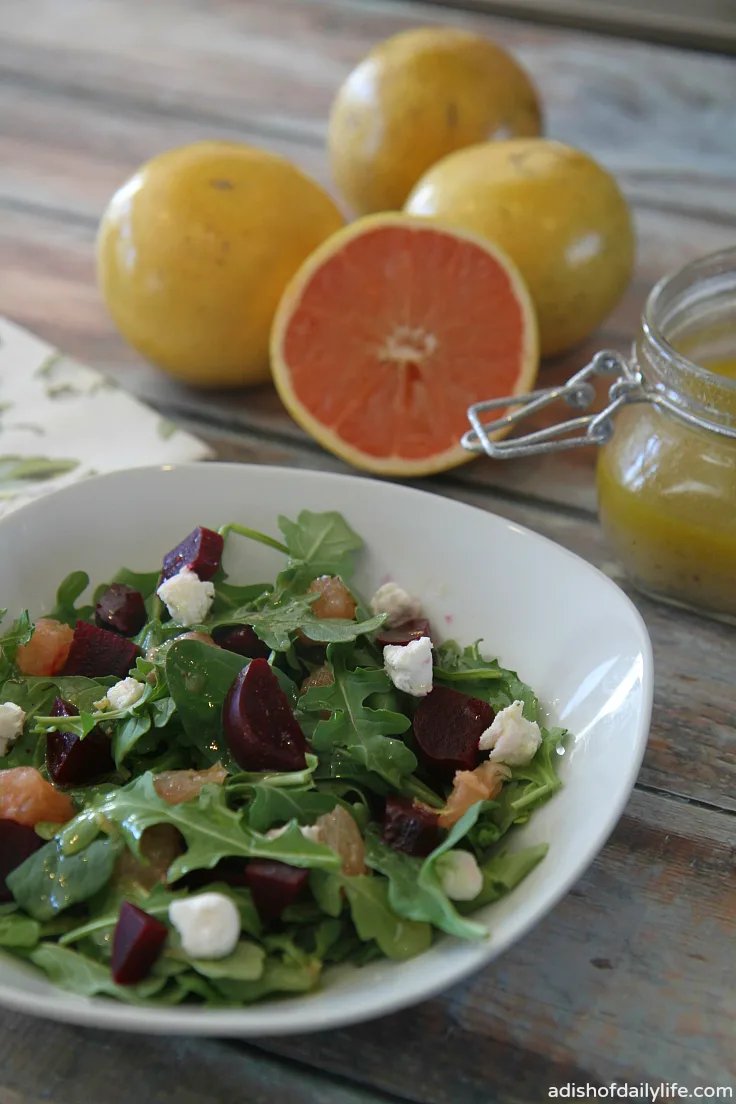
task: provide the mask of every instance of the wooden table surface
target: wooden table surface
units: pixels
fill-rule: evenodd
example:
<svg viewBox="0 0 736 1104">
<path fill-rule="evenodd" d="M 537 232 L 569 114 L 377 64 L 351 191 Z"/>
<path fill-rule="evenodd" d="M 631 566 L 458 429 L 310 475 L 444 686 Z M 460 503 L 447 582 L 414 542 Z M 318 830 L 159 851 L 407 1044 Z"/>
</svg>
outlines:
<svg viewBox="0 0 736 1104">
<path fill-rule="evenodd" d="M 93 260 L 95 226 L 110 194 L 139 163 L 166 147 L 214 135 L 260 144 L 287 155 L 328 185 L 324 140 L 329 101 L 348 70 L 375 41 L 412 24 L 447 22 L 484 31 L 513 49 L 534 74 L 546 103 L 549 134 L 587 149 L 616 172 L 635 210 L 640 245 L 637 272 L 623 304 L 583 349 L 544 367 L 545 380 L 559 380 L 600 346 L 628 349 L 646 292 L 654 280 L 688 259 L 736 241 L 736 60 L 389 0 L 3 0 L 0 12 L 0 312 L 119 379 L 120 383 L 213 444 L 220 458 L 346 470 L 295 427 L 268 386 L 236 396 L 188 392 L 147 366 L 116 336 L 96 290 Z M 663 1080 L 688 1085 L 735 1085 L 736 1004 L 734 843 L 736 838 L 736 687 L 732 630 L 636 598 L 652 636 L 657 671 L 654 718 L 646 758 L 628 808 L 602 854 L 561 904 L 522 942 L 477 976 L 415 1009 L 342 1031 L 252 1043 L 129 1037 L 42 1023 L 0 1011 L 0 1104 L 144 1101 L 355 1104 L 402 1100 L 449 1104 L 541 1102 L 551 1085 Z M 592 452 L 586 450 L 543 460 L 494 465 L 484 460 L 424 484 L 429 489 L 487 508 L 549 536 L 619 578 L 596 521 Z"/>
</svg>

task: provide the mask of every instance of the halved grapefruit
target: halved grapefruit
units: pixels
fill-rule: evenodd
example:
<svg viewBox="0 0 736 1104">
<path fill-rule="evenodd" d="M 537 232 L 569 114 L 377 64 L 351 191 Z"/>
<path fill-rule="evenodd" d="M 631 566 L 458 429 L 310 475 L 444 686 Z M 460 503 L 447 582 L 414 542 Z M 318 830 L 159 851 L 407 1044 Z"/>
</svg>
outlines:
<svg viewBox="0 0 736 1104">
<path fill-rule="evenodd" d="M 383 475 L 422 476 L 452 468 L 472 458 L 459 442 L 468 426 L 466 408 L 477 400 L 527 393 L 534 384 L 539 364 L 537 326 L 532 300 L 516 267 L 497 247 L 469 233 L 401 214 L 370 215 L 335 233 L 309 257 L 289 284 L 277 310 L 271 336 L 271 364 L 276 387 L 292 418 L 327 449 L 357 467 Z"/>
</svg>

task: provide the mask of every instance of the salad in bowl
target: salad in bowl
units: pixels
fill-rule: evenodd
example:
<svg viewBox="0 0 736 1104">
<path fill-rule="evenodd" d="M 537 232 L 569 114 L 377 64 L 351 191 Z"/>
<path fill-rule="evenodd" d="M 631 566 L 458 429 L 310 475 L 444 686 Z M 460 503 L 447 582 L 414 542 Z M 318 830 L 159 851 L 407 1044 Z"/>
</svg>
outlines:
<svg viewBox="0 0 736 1104">
<path fill-rule="evenodd" d="M 352 572 L 363 542 L 340 513 L 303 511 L 294 518 L 278 517 L 279 536 L 234 523 L 194 529 L 143 573 L 122 567 L 113 578 L 93 580 L 78 570 L 59 582 L 54 606 L 35 619 L 26 610 L 0 629 L 0 947 L 42 971 L 54 983 L 84 996 L 107 996 L 128 1003 L 238 1007 L 267 997 L 313 992 L 330 965 L 407 960 L 428 950 L 440 933 L 471 941 L 485 940 L 489 929 L 473 913 L 512 891 L 547 854 L 544 842 L 508 849 L 508 836 L 562 785 L 556 773 L 567 733 L 543 727 L 535 690 L 487 654 L 482 641 L 455 641 L 428 620 L 421 598 L 396 579 L 384 579 L 372 594 L 359 594 Z M 222 569 L 223 552 L 233 542 L 256 542 L 283 555 L 276 578 L 242 584 Z"/>
</svg>

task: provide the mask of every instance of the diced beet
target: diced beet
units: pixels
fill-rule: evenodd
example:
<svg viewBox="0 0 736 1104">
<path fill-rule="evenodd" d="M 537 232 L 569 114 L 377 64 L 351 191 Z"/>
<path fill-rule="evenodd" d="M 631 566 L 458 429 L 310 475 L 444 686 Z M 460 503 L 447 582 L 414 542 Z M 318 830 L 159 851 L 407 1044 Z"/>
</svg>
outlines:
<svg viewBox="0 0 736 1104">
<path fill-rule="evenodd" d="M 55 731 L 46 734 L 46 765 L 51 781 L 57 786 L 69 786 L 90 784 L 115 771 L 110 738 L 96 728 L 87 734 L 83 739 L 71 732 Z M 75 706 L 57 696 L 52 707 L 51 715 L 57 717 L 77 716 L 79 712 Z"/>
<path fill-rule="evenodd" d="M 140 592 L 125 584 L 113 583 L 104 593 L 97 604 L 95 612 L 97 625 L 101 628 L 110 630 L 127 637 L 136 635 L 147 621 L 147 615 L 143 597 Z"/>
<path fill-rule="evenodd" d="M 247 625 L 228 625 L 215 628 L 212 634 L 213 639 L 218 646 L 247 658 L 268 658 L 271 650 L 264 642 L 260 640 L 251 626 Z"/>
<path fill-rule="evenodd" d="M 60 697 L 56 696 L 52 705 L 51 716 L 56 717 L 68 717 L 79 716 L 79 711 L 77 707 L 71 703 Z"/>
<path fill-rule="evenodd" d="M 143 981 L 148 975 L 163 949 L 168 933 L 167 925 L 148 914 L 128 901 L 124 901 L 120 909 L 118 920 L 114 931 L 111 970 L 114 982 L 120 985 L 132 985 Z"/>
<path fill-rule="evenodd" d="M 0 904 L 4 904 L 13 900 L 13 896 L 6 884 L 6 877 L 37 850 L 44 845 L 44 840 L 36 834 L 34 828 L 9 819 L 0 819 Z"/>
<path fill-rule="evenodd" d="M 162 580 L 164 581 L 179 573 L 183 567 L 190 567 L 202 581 L 211 580 L 220 566 L 224 544 L 224 539 L 218 532 L 202 527 L 197 527 L 178 545 L 163 557 Z"/>
<path fill-rule="evenodd" d="M 376 641 L 379 646 L 393 645 L 404 646 L 412 641 L 425 637 L 432 637 L 428 619 L 412 619 L 392 628 L 384 628 L 379 630 L 376 635 Z"/>
<path fill-rule="evenodd" d="M 478 743 L 481 734 L 493 721 L 495 714 L 490 704 L 442 686 L 435 686 L 431 693 L 421 700 L 414 715 L 413 730 L 420 755 L 425 764 L 433 770 L 451 778 L 456 770 L 472 770 L 480 763 L 480 754 Z"/>
<path fill-rule="evenodd" d="M 223 708 L 222 723 L 230 750 L 235 760 L 243 770 L 256 772 L 269 770 L 282 771 L 296 771 L 306 767 L 307 742 L 287 699 L 267 661 L 260 658 L 251 661 L 245 669 L 238 674 L 227 695 Z"/>
<path fill-rule="evenodd" d="M 246 868 L 246 880 L 252 894 L 254 903 L 259 915 L 264 922 L 279 918 L 286 907 L 293 903 L 308 882 L 309 870 L 294 867 L 278 861 L 256 859 L 249 862 Z"/>
<path fill-rule="evenodd" d="M 384 817 L 381 834 L 381 841 L 397 850 L 416 856 L 425 857 L 440 844 L 440 835 L 438 815 L 406 798 L 396 795 L 389 795 L 386 800 Z"/>
<path fill-rule="evenodd" d="M 84 621 L 77 620 L 72 643 L 63 673 L 67 675 L 76 675 L 97 678 L 111 675 L 122 678 L 126 676 L 135 663 L 138 652 L 136 645 L 118 634 Z"/>
</svg>

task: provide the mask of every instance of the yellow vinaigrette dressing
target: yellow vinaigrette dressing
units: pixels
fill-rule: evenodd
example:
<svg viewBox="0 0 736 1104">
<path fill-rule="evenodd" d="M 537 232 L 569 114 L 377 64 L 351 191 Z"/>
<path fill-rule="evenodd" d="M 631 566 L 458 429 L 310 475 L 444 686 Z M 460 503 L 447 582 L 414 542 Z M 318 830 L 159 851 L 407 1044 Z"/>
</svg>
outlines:
<svg viewBox="0 0 736 1104">
<path fill-rule="evenodd" d="M 624 407 L 616 417 L 614 434 L 599 454 L 597 481 L 601 520 L 609 540 L 634 583 L 653 596 L 736 624 L 736 249 L 698 260 L 656 286 L 648 301 L 634 355 L 645 383 L 698 421 L 697 425 L 646 401 Z"/>
</svg>

